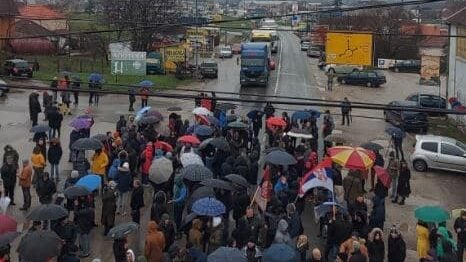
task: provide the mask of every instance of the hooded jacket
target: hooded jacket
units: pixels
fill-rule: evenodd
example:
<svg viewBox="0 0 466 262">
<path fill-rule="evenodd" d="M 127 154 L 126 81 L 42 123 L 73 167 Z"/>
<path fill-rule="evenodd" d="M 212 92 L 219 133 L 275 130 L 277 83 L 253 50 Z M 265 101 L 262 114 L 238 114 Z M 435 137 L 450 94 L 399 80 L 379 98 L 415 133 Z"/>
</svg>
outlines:
<svg viewBox="0 0 466 262">
<path fill-rule="evenodd" d="M 379 228 L 375 228 L 369 233 L 369 237 L 367 245 L 369 256 L 369 261 L 372 262 L 382 262 L 384 261 L 385 253 L 385 248 L 383 240 L 383 231 Z M 376 240 L 375 237 L 376 234 L 380 234 L 380 239 Z"/>
<path fill-rule="evenodd" d="M 392 237 L 391 234 L 388 238 L 388 250 L 387 254 L 388 262 L 404 262 L 406 257 L 406 244 L 404 240 L 400 234 L 398 237 Z"/>
<path fill-rule="evenodd" d="M 278 224 L 277 229 L 275 236 L 274 243 L 289 244 L 291 244 L 291 239 L 289 234 L 287 230 L 288 230 L 288 224 L 285 219 L 281 219 Z"/>
<path fill-rule="evenodd" d="M 163 233 L 158 230 L 158 227 L 155 221 L 150 221 L 148 224 L 148 233 L 146 237 L 145 242 L 144 254 L 147 260 L 147 261 L 156 262 L 162 262 L 163 260 L 163 251 L 165 247 L 165 239 Z"/>
</svg>

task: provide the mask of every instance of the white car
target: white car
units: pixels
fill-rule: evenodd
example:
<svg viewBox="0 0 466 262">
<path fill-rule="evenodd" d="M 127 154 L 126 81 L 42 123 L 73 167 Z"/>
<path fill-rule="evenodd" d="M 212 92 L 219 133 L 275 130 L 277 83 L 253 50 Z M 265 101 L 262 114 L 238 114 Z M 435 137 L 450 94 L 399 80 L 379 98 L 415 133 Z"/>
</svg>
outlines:
<svg viewBox="0 0 466 262">
<path fill-rule="evenodd" d="M 231 47 L 229 46 L 224 46 L 220 47 L 219 53 L 219 57 L 222 58 L 231 58 L 233 57 L 233 53 Z"/>
<path fill-rule="evenodd" d="M 414 151 L 411 156 L 411 160 L 413 167 L 416 171 L 425 172 L 428 168 L 460 172 L 462 173 L 466 173 L 466 145 L 455 139 L 447 137 L 430 135 L 416 135 L 416 143 L 414 146 Z"/>
<path fill-rule="evenodd" d="M 362 70 L 363 68 L 362 66 L 354 65 L 341 65 L 331 64 L 327 64 L 324 69 L 325 72 L 327 73 L 331 73 L 341 75 L 349 74 L 353 72 Z"/>
</svg>

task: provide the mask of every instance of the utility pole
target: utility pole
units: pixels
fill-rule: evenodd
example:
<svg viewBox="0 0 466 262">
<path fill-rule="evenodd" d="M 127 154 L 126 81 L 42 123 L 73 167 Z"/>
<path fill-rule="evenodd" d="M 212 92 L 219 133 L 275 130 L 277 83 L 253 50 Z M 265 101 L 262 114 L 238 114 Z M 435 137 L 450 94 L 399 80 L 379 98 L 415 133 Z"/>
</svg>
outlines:
<svg viewBox="0 0 466 262">
<path fill-rule="evenodd" d="M 195 0 L 195 21 L 196 35 L 195 52 L 195 58 L 196 74 L 196 78 L 197 78 L 199 74 L 198 65 L 198 49 L 199 45 L 198 22 L 199 22 L 198 15 L 198 0 Z"/>
</svg>

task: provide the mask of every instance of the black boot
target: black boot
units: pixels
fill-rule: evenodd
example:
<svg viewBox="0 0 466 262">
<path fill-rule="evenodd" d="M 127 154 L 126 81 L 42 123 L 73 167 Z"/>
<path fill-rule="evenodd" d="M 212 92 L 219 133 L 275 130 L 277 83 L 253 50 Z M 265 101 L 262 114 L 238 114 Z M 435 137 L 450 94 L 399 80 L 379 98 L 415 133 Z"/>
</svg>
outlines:
<svg viewBox="0 0 466 262">
<path fill-rule="evenodd" d="M 398 196 L 396 196 L 391 202 L 393 203 L 397 203 L 398 201 Z"/>
</svg>

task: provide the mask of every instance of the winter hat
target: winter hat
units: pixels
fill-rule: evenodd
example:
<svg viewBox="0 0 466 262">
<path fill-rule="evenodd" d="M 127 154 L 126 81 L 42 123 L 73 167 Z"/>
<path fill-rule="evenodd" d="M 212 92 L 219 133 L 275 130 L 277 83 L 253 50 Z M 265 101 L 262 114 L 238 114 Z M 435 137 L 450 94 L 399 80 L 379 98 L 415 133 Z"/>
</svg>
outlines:
<svg viewBox="0 0 466 262">
<path fill-rule="evenodd" d="M 213 219 L 212 223 L 213 227 L 217 227 L 222 222 L 222 218 L 220 217 L 213 217 Z"/>
<path fill-rule="evenodd" d="M 128 257 L 129 255 L 131 258 L 130 262 L 131 261 L 135 261 L 135 257 L 134 252 L 130 249 L 129 248 L 126 252 L 126 256 Z"/>
<path fill-rule="evenodd" d="M 78 178 L 79 176 L 79 172 L 76 170 L 72 170 L 70 176 L 72 178 Z"/>
</svg>

